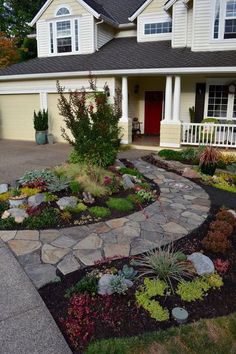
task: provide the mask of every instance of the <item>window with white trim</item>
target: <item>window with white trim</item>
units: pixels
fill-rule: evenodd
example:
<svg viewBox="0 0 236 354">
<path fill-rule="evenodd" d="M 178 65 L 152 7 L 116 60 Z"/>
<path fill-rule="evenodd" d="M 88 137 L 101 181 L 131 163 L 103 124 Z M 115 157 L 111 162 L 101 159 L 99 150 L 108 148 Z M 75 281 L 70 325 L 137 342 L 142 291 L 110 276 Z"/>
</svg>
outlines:
<svg viewBox="0 0 236 354">
<path fill-rule="evenodd" d="M 70 12 L 68 8 L 64 7 L 61 8 L 57 11 L 56 16 L 59 16 L 70 15 Z"/>
<path fill-rule="evenodd" d="M 229 89 L 229 85 L 212 83 L 208 85 L 207 95 L 208 99 L 206 102 L 206 116 L 210 118 L 217 118 L 221 120 L 236 120 L 236 93 L 231 93 Z"/>
<path fill-rule="evenodd" d="M 214 10 L 213 29 L 213 38 L 216 39 L 236 39 L 236 0 L 214 0 L 215 2 Z"/>
<path fill-rule="evenodd" d="M 172 32 L 172 22 L 170 21 L 165 21 L 167 22 L 153 23 L 146 23 L 144 27 L 144 34 L 147 35 L 157 34 L 170 33 Z"/>
<path fill-rule="evenodd" d="M 72 40 L 71 25 L 71 21 L 69 20 L 65 20 L 67 21 L 61 21 L 56 23 L 56 27 L 57 45 L 57 53 L 61 53 L 70 52 L 72 51 Z"/>
</svg>

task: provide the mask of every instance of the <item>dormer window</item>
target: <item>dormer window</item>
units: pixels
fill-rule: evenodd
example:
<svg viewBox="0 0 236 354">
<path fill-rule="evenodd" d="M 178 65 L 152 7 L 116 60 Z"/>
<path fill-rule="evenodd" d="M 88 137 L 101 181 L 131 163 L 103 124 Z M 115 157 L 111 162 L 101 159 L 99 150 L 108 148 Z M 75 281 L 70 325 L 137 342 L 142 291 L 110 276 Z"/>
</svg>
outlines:
<svg viewBox="0 0 236 354">
<path fill-rule="evenodd" d="M 215 0 L 214 21 L 213 38 L 216 39 L 235 39 L 236 37 L 236 0 Z"/>
<path fill-rule="evenodd" d="M 57 11 L 56 16 L 61 16 L 70 15 L 70 13 L 69 9 L 65 7 L 62 7 Z"/>
<path fill-rule="evenodd" d="M 65 21 L 61 21 L 56 23 L 57 41 L 57 52 L 60 53 L 71 52 L 72 50 L 72 44 L 71 25 L 71 21 L 69 20 Z"/>
</svg>

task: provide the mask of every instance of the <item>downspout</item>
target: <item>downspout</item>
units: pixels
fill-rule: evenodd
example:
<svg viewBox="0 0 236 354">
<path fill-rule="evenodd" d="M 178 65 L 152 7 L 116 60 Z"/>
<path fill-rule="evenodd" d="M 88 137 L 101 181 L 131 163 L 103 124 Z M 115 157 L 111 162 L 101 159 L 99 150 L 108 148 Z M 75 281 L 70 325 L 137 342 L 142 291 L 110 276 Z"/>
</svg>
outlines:
<svg viewBox="0 0 236 354">
<path fill-rule="evenodd" d="M 98 45 L 98 25 L 102 24 L 103 22 L 104 24 L 104 20 L 102 20 L 100 21 L 95 23 L 96 27 L 94 28 L 96 28 L 95 32 L 96 40 L 96 51 L 98 51 L 99 50 Z"/>
</svg>

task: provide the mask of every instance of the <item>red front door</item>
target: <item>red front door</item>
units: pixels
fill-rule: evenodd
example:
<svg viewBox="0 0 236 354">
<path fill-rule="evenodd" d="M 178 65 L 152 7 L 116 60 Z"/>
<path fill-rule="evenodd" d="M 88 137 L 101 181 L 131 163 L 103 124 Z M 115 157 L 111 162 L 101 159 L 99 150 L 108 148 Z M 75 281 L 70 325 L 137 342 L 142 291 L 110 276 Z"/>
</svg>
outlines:
<svg viewBox="0 0 236 354">
<path fill-rule="evenodd" d="M 145 94 L 145 119 L 144 130 L 145 134 L 154 135 L 160 134 L 160 124 L 162 116 L 162 114 L 163 92 L 159 91 L 146 91 Z"/>
</svg>

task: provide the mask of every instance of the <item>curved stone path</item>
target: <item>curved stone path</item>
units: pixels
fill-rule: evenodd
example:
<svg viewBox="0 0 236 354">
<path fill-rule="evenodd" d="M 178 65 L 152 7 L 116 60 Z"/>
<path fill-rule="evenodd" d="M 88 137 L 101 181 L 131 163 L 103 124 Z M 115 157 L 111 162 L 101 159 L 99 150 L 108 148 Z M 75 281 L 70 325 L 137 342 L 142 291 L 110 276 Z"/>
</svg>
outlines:
<svg viewBox="0 0 236 354">
<path fill-rule="evenodd" d="M 149 164 L 141 160 L 133 161 L 137 169 L 147 177 L 154 180 L 160 187 L 161 191 L 160 199 L 143 210 L 119 219 L 115 219 L 85 226 L 78 226 L 56 230 L 0 231 L 0 237 L 12 250 L 37 288 L 56 279 L 56 270 L 59 269 L 63 274 L 67 274 L 85 266 L 90 265 L 104 257 L 123 256 L 135 255 L 186 236 L 191 231 L 202 224 L 206 218 L 210 207 L 209 195 L 198 185 L 180 176 Z"/>
</svg>

